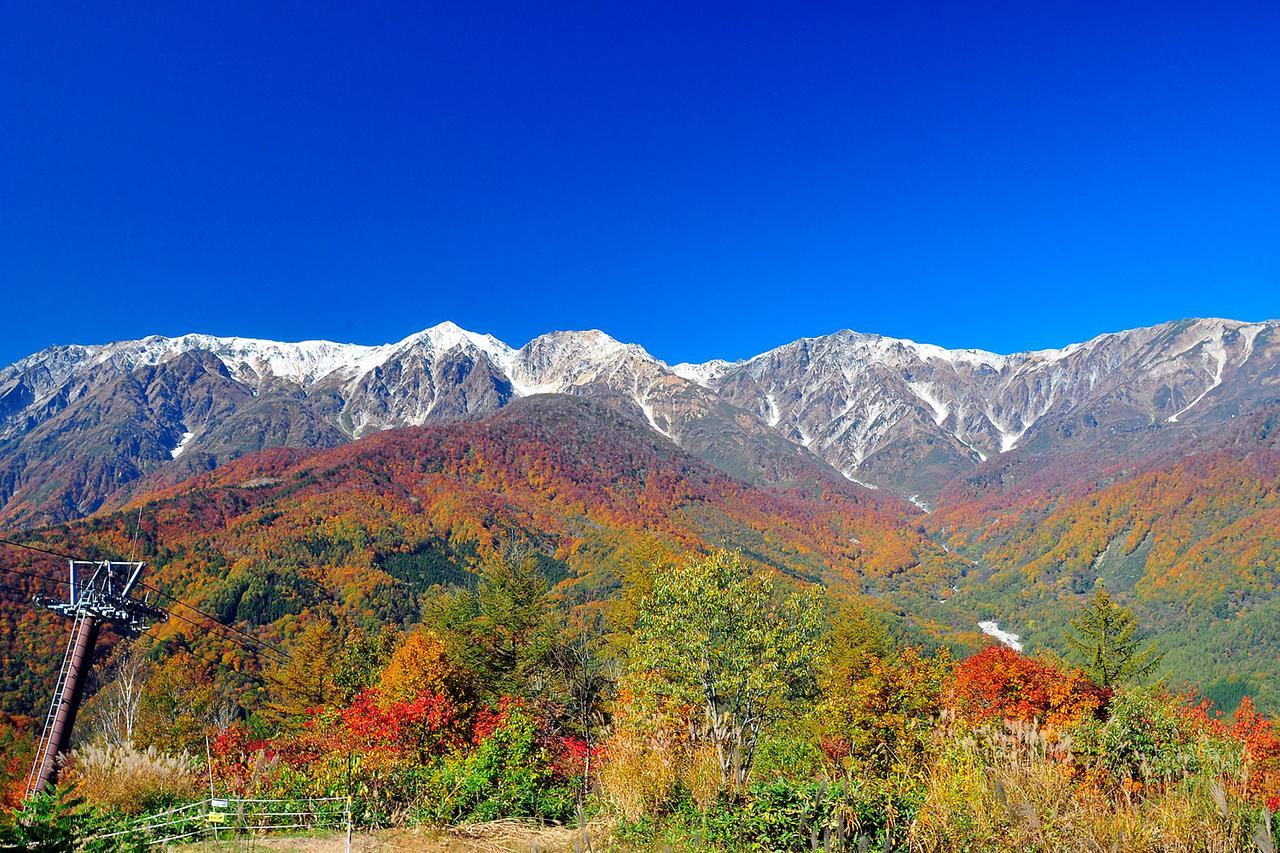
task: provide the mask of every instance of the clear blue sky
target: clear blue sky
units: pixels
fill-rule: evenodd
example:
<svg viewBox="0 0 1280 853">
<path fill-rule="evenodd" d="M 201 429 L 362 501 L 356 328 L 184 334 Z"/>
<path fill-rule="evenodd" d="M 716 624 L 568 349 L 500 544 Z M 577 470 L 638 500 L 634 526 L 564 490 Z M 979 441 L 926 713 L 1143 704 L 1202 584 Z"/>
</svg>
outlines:
<svg viewBox="0 0 1280 853">
<path fill-rule="evenodd" d="M 392 340 L 447 318 L 518 345 L 544 330 L 599 327 L 669 360 L 742 357 L 797 337 L 846 328 L 1005 351 L 1062 344 L 1104 331 L 1193 315 L 1280 317 L 1280 7 L 1275 3 L 832 3 L 724 4 L 544 3 L 41 3 L 16 0 L 0 11 L 0 270 L 8 319 L 0 363 L 48 345 L 196 331 L 287 339 Z"/>
</svg>

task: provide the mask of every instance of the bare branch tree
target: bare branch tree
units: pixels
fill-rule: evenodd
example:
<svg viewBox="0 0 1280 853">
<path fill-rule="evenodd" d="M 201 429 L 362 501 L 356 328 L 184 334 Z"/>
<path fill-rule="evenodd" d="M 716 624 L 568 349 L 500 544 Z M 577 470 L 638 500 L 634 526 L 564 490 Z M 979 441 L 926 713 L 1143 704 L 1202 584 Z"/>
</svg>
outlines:
<svg viewBox="0 0 1280 853">
<path fill-rule="evenodd" d="M 122 655 L 114 669 L 113 678 L 102 691 L 101 709 L 99 713 L 98 732 L 100 739 L 106 744 L 112 746 L 131 746 L 138 719 L 143 690 L 150 671 L 150 665 L 143 654 L 131 645 Z"/>
</svg>

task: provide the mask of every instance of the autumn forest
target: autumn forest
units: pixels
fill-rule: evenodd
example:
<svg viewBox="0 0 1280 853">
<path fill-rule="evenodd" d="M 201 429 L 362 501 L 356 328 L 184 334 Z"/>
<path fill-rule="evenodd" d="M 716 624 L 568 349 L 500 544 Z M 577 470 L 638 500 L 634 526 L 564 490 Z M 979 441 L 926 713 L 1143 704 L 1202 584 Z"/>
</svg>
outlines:
<svg viewBox="0 0 1280 853">
<path fill-rule="evenodd" d="M 1149 461 L 1120 477 L 1121 462 L 1083 478 L 1050 468 L 1015 495 L 978 480 L 927 517 L 891 496 L 828 480 L 761 487 L 731 478 L 632 421 L 586 401 L 546 396 L 458 425 L 391 430 L 329 451 L 265 450 L 177 484 L 156 484 L 80 522 L 7 534 L 11 540 L 52 551 L 146 560 L 146 582 L 166 595 L 170 617 L 135 639 L 104 632 L 75 742 L 52 793 L 22 804 L 42 709 L 65 644 L 66 621 L 27 603 L 34 592 L 53 593 L 65 567 L 48 552 L 5 546 L 2 725 L 6 844 L 77 843 L 96 850 L 149 843 L 144 817 L 205 797 L 348 798 L 355 826 L 453 828 L 509 821 L 573 828 L 592 846 L 609 849 L 1266 850 L 1280 830 L 1280 732 L 1268 645 L 1208 667 L 1178 631 L 1201 617 L 1270 602 L 1280 462 L 1266 422 L 1252 422 L 1249 446 Z M 979 633 L 972 613 L 1018 614 L 1029 646 L 1021 652 Z"/>
</svg>

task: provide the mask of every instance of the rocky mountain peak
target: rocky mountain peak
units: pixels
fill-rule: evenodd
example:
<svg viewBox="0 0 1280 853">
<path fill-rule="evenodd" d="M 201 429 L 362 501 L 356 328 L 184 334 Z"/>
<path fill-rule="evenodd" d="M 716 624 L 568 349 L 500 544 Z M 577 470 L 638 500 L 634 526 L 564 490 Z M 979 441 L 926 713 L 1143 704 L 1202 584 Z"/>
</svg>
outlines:
<svg viewBox="0 0 1280 853">
<path fill-rule="evenodd" d="M 73 423 L 131 437 L 119 447 L 106 437 L 99 444 L 116 478 L 100 488 L 112 488 L 160 465 L 212 465 L 260 447 L 327 445 L 391 427 L 446 421 L 502 408 L 515 398 L 546 393 L 570 394 L 601 401 L 739 476 L 769 480 L 828 475 L 930 500 L 954 479 L 1013 451 L 1045 456 L 1127 434 L 1158 445 L 1163 431 L 1205 428 L 1280 398 L 1280 323 L 1206 318 L 1111 333 L 1059 348 L 1003 355 L 976 349 L 954 349 L 850 330 L 793 341 L 744 361 L 666 364 L 636 344 L 621 342 L 599 330 L 550 332 L 518 348 L 446 321 L 393 343 L 372 346 L 316 340 L 293 343 L 199 334 L 47 348 L 0 371 L 0 505 L 9 505 L 39 477 L 55 475 Z M 64 500 L 79 513 L 106 495 Z M 161 381 L 142 374 L 168 365 Z"/>
</svg>

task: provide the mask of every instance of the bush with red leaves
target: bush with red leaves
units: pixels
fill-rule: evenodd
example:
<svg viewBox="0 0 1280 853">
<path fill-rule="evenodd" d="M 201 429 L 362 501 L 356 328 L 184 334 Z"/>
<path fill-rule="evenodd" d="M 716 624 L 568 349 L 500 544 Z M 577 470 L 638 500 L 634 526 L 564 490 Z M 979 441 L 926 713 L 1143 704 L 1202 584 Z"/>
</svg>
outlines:
<svg viewBox="0 0 1280 853">
<path fill-rule="evenodd" d="M 1065 670 L 1022 654 L 1003 646 L 993 645 L 956 665 L 948 692 L 950 705 L 963 720 L 978 723 L 990 720 L 1037 721 L 1050 727 L 1065 727 L 1097 714 L 1108 698 L 1108 693 L 1096 685 L 1078 670 Z"/>
</svg>

